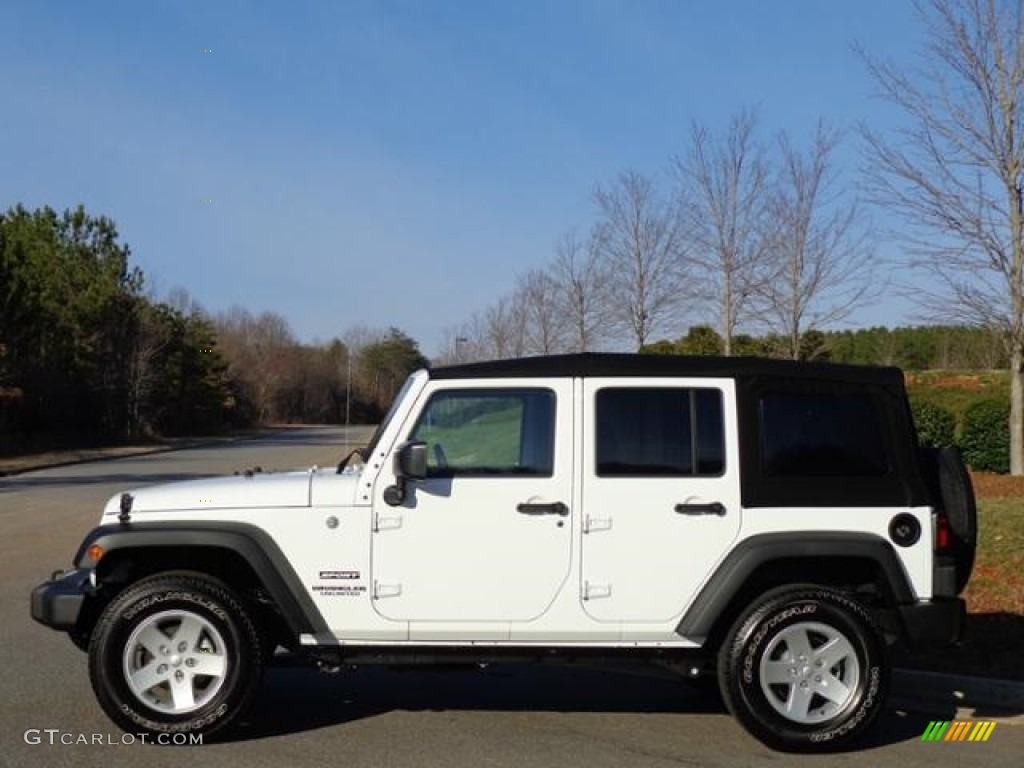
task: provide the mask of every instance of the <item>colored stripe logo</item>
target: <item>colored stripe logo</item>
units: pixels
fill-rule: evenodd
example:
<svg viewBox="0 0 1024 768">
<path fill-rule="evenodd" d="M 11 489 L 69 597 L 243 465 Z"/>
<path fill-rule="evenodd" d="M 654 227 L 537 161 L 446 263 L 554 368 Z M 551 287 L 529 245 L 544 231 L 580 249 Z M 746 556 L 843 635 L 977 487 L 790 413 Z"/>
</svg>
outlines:
<svg viewBox="0 0 1024 768">
<path fill-rule="evenodd" d="M 988 740 L 996 725 L 996 721 L 931 721 L 925 730 L 921 738 L 922 741 L 973 741 L 980 742 Z"/>
</svg>

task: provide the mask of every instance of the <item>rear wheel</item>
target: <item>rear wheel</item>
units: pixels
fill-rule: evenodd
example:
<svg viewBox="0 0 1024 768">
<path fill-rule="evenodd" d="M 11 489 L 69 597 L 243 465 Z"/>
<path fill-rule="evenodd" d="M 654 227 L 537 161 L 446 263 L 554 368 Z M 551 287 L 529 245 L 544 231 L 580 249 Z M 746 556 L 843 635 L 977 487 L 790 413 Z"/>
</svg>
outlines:
<svg viewBox="0 0 1024 768">
<path fill-rule="evenodd" d="M 884 641 L 876 624 L 863 606 L 840 592 L 824 587 L 789 588 L 766 593 L 740 616 L 728 634 L 719 655 L 719 680 L 723 698 L 730 711 L 752 735 L 773 748 L 796 751 L 836 748 L 852 741 L 868 727 L 883 706 L 888 677 Z"/>
<path fill-rule="evenodd" d="M 177 572 L 152 576 L 127 589 L 107 606 L 92 635 L 90 646 L 90 678 L 99 702 L 108 715 L 126 731 L 151 734 L 212 733 L 237 717 L 251 698 L 260 679 L 261 657 L 259 633 L 241 601 L 222 582 L 196 573 Z"/>
</svg>

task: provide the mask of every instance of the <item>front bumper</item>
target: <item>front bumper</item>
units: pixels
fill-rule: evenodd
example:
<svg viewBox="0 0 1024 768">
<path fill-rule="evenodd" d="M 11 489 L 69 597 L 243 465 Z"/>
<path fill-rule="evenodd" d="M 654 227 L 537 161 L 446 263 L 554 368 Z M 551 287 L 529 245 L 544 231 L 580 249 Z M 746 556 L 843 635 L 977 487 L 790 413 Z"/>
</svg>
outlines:
<svg viewBox="0 0 1024 768">
<path fill-rule="evenodd" d="M 962 598 L 946 598 L 919 602 L 908 605 L 898 606 L 905 633 L 907 644 L 912 649 L 939 648 L 953 644 L 960 640 L 966 623 L 966 605 Z"/>
<path fill-rule="evenodd" d="M 93 594 L 93 588 L 90 582 L 91 569 L 77 569 L 59 575 L 55 574 L 55 578 L 36 587 L 31 594 L 31 614 L 33 619 L 56 630 L 66 631 L 74 628 L 77 622 L 86 598 Z"/>
</svg>

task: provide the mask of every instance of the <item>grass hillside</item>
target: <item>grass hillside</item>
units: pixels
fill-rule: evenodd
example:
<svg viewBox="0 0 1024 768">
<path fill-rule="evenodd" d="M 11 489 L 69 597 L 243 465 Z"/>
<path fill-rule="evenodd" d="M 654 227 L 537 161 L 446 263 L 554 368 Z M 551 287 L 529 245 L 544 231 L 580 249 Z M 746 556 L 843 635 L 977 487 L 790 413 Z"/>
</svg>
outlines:
<svg viewBox="0 0 1024 768">
<path fill-rule="evenodd" d="M 966 409 L 980 401 L 994 399 L 1009 401 L 1009 372 L 1004 370 L 992 371 L 932 371 L 910 372 L 906 374 L 907 389 L 912 400 L 923 400 L 947 409 L 961 420 Z"/>
<path fill-rule="evenodd" d="M 979 540 L 974 571 L 964 594 L 969 612 L 964 642 L 956 647 L 928 652 L 906 654 L 900 660 L 903 665 L 952 673 L 1024 681 L 1024 578 L 1024 478 L 976 473 L 973 478 L 979 503 Z"/>
</svg>

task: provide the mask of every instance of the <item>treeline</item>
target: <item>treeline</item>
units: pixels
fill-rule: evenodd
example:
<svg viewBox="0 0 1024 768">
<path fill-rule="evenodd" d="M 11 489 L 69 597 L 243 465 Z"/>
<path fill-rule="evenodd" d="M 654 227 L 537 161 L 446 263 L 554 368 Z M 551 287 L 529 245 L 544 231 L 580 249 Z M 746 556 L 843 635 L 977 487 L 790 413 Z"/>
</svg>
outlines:
<svg viewBox="0 0 1024 768">
<path fill-rule="evenodd" d="M 383 414 L 409 373 L 430 364 L 421 353 L 417 342 L 397 328 L 382 331 L 356 327 L 324 344 L 302 344 L 296 340 L 286 320 L 275 313 L 266 312 L 256 317 L 244 309 L 235 307 L 216 316 L 213 321 L 219 352 L 228 363 L 227 374 L 232 383 L 236 409 L 245 423 L 376 423 Z"/>
<path fill-rule="evenodd" d="M 1005 369 L 1010 365 L 1003 335 L 990 329 L 955 326 L 916 326 L 891 329 L 885 327 L 825 332 L 813 329 L 801 334 L 797 357 L 802 360 L 815 360 L 849 364 L 894 366 L 913 371 L 942 370 L 982 370 Z M 675 341 L 663 340 L 641 347 L 640 352 L 651 354 L 719 355 L 724 354 L 724 341 L 711 326 L 694 326 L 683 336 Z M 760 336 L 738 334 L 734 337 L 732 353 L 736 355 L 783 358 L 792 357 L 787 339 L 771 334 Z"/>
<path fill-rule="evenodd" d="M 257 315 L 239 307 L 213 317 L 180 290 L 163 302 L 146 293 L 144 274 L 130 264 L 130 247 L 121 243 L 113 220 L 89 215 L 82 207 L 59 214 L 48 206 L 31 212 L 19 205 L 0 215 L 0 453 L 105 443 L 163 435 L 202 434 L 276 421 L 376 421 L 409 371 L 427 364 L 415 341 L 397 329 L 386 331 L 357 329 L 324 344 L 299 344 L 284 318 L 269 312 Z"/>
<path fill-rule="evenodd" d="M 943 446 L 957 445 L 973 470 L 1006 473 L 1010 468 L 1008 357 L 1005 336 L 989 329 L 954 326 L 920 326 L 889 329 L 884 327 L 826 332 L 811 330 L 802 335 L 798 359 L 851 364 L 897 366 L 911 373 L 907 377 L 914 420 L 921 443 Z M 663 340 L 641 348 L 642 354 L 721 355 L 725 349 L 721 337 L 710 326 L 695 326 L 676 341 Z M 734 338 L 733 354 L 766 357 L 790 357 L 786 341 L 775 335 L 755 336 L 740 334 Z"/>
</svg>

